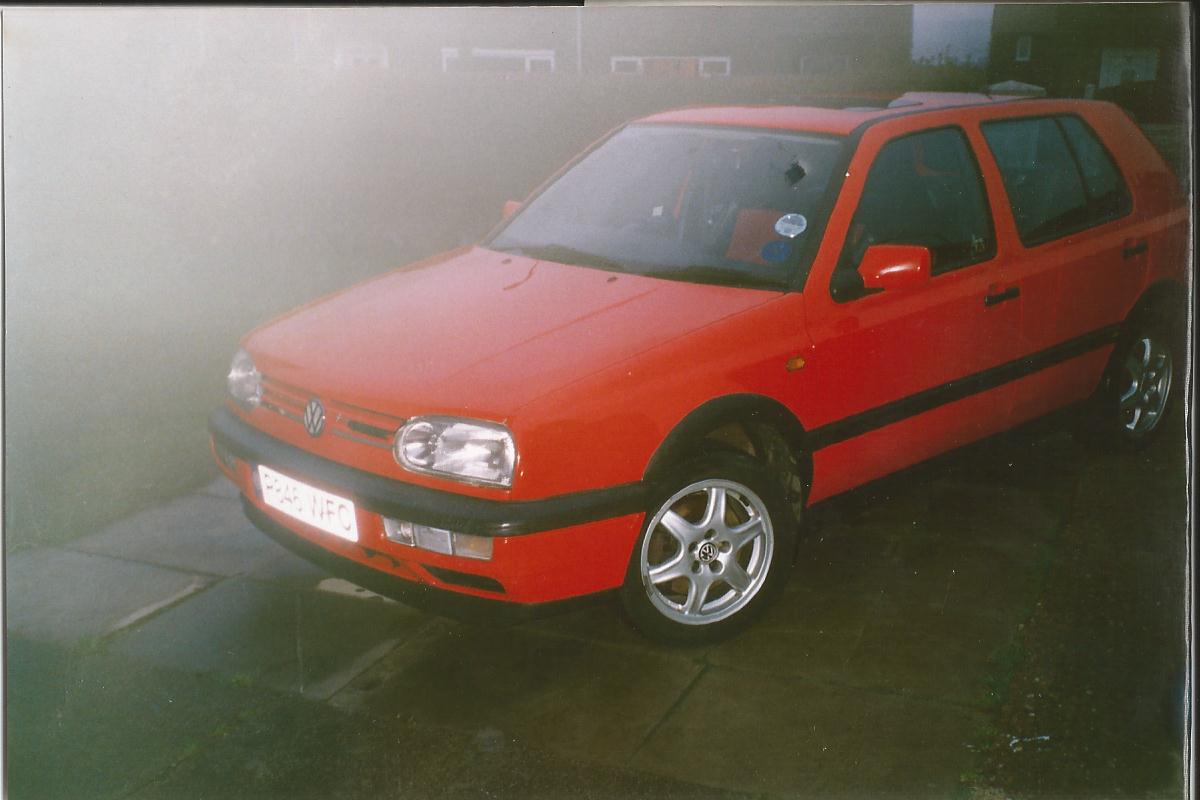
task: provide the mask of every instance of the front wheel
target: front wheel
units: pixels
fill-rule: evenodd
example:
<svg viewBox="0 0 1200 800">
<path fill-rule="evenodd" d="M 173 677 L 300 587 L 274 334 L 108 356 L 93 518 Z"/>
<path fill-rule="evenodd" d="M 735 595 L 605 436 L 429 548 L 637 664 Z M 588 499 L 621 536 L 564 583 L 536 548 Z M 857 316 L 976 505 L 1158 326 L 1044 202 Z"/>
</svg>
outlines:
<svg viewBox="0 0 1200 800">
<path fill-rule="evenodd" d="M 739 454 L 723 453 L 698 459 L 680 468 L 653 508 L 632 555 L 621 594 L 623 605 L 637 628 L 652 638 L 673 643 L 700 643 L 728 637 L 749 624 L 787 580 L 795 545 L 795 521 L 781 483 L 760 463 Z"/>
</svg>

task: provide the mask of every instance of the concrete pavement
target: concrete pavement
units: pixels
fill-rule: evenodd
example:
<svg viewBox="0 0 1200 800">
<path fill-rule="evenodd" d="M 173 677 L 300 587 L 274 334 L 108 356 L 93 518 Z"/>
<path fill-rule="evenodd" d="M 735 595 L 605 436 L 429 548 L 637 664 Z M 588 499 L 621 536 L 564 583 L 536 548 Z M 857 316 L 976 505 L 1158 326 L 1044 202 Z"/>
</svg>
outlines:
<svg viewBox="0 0 1200 800">
<path fill-rule="evenodd" d="M 1177 485 L 1139 474 L 1139 457 L 1100 459 L 1051 426 L 1008 434 L 867 487 L 817 509 L 788 589 L 760 623 L 735 640 L 699 649 L 660 648 L 627 629 L 610 601 L 574 613 L 513 627 L 480 628 L 424 614 L 336 581 L 274 544 L 244 521 L 232 489 L 221 482 L 62 546 L 21 551 L 7 558 L 8 779 L 11 797 L 448 796 L 944 796 L 977 792 L 980 743 L 995 731 L 1012 674 L 1004 656 L 1030 619 L 1071 525 L 1104 526 L 1094 509 L 1114 502 L 1105 475 L 1117 468 L 1124 488 L 1173 508 Z"/>
</svg>

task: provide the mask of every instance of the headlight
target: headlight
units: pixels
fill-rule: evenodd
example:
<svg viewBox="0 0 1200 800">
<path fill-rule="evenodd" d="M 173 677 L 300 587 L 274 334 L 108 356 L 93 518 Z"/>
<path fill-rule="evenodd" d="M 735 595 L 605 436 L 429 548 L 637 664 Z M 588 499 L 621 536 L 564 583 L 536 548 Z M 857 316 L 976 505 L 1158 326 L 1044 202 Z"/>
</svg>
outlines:
<svg viewBox="0 0 1200 800">
<path fill-rule="evenodd" d="M 413 418 L 396 433 L 393 450 L 394 456 L 399 464 L 413 471 L 451 477 L 470 482 L 510 487 L 516 458 L 515 445 L 511 434 L 504 426 L 493 423 L 435 416 Z"/>
<path fill-rule="evenodd" d="M 228 390 L 232 397 L 239 402 L 251 408 L 255 407 L 260 403 L 262 394 L 261 377 L 248 353 L 240 349 L 234 356 L 227 379 Z"/>
</svg>

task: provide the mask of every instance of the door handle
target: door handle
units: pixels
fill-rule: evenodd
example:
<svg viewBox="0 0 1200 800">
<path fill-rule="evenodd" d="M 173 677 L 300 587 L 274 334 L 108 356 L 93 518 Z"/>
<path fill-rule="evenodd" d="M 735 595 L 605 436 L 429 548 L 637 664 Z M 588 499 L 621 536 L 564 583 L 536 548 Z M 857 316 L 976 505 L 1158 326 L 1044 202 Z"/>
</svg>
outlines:
<svg viewBox="0 0 1200 800">
<path fill-rule="evenodd" d="M 1130 239 L 1125 242 L 1122 252 L 1123 258 L 1128 260 L 1148 251 L 1148 242 L 1144 239 L 1136 240 Z"/>
<path fill-rule="evenodd" d="M 1020 290 L 1018 286 L 1011 286 L 1001 291 L 985 295 L 984 304 L 987 308 L 1016 298 L 1020 296 Z"/>
</svg>

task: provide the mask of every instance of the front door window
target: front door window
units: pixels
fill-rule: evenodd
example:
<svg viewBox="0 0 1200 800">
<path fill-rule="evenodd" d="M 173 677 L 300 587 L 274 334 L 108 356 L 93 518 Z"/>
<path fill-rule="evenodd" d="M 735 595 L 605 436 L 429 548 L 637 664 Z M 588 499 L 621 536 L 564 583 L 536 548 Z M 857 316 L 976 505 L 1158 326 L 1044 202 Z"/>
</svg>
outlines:
<svg viewBox="0 0 1200 800">
<path fill-rule="evenodd" d="M 845 301 L 865 294 L 857 271 L 867 248 L 874 244 L 899 244 L 918 245 L 930 248 L 934 275 L 991 259 L 995 252 L 995 240 L 990 213 L 978 167 L 962 130 L 949 127 L 901 137 L 884 146 L 872 165 L 835 273 L 832 289 L 836 300 Z"/>
</svg>

